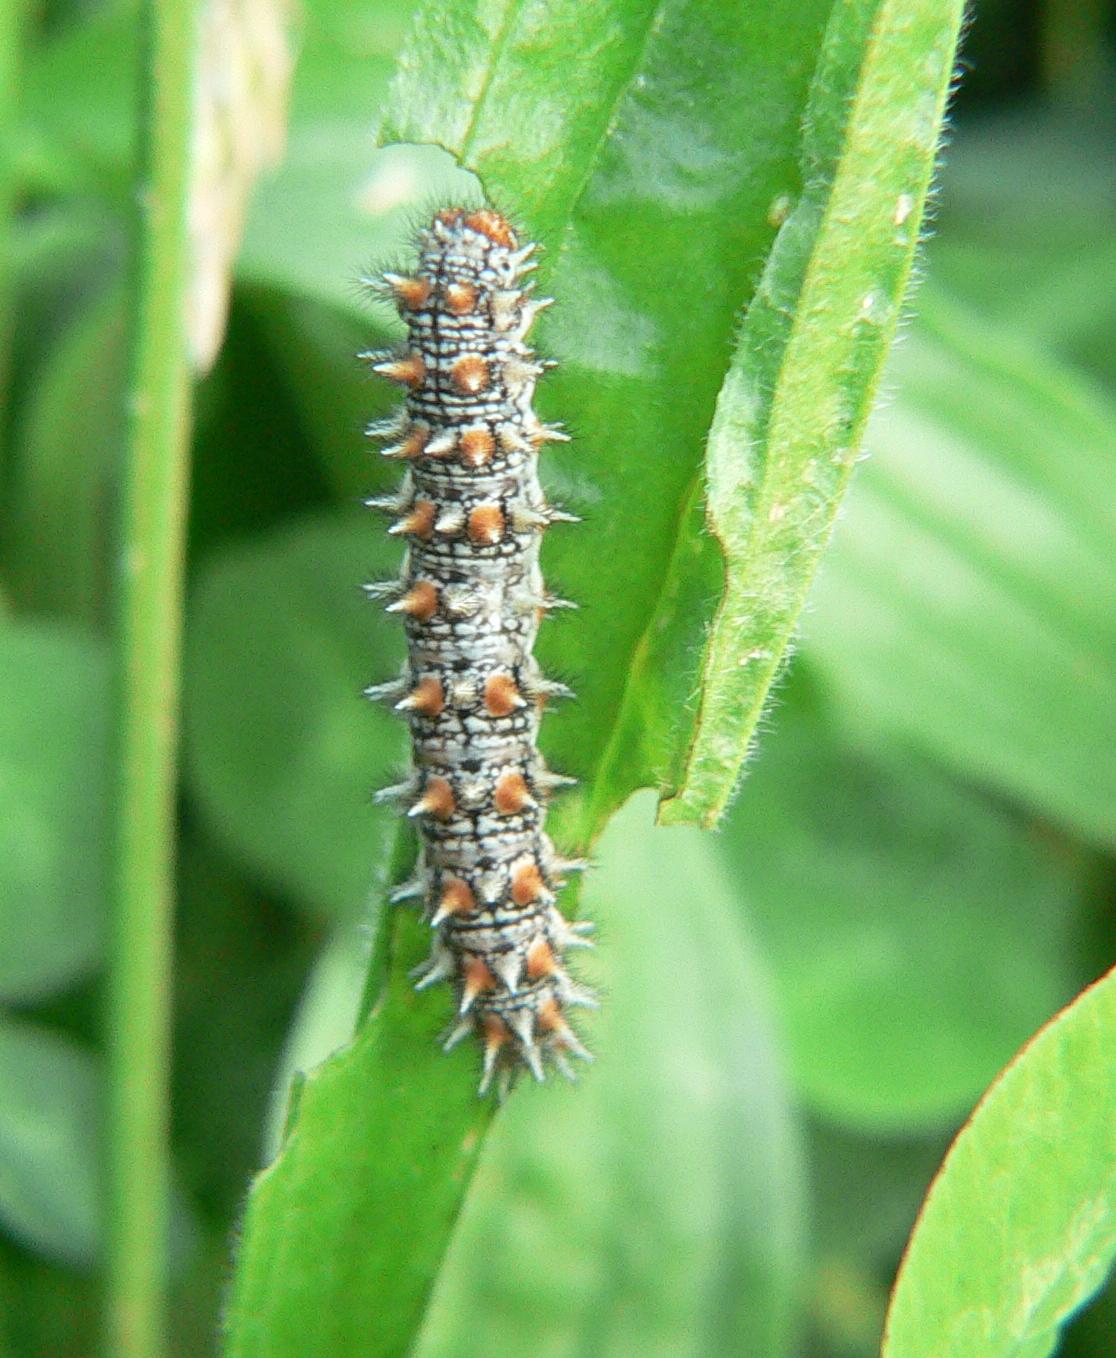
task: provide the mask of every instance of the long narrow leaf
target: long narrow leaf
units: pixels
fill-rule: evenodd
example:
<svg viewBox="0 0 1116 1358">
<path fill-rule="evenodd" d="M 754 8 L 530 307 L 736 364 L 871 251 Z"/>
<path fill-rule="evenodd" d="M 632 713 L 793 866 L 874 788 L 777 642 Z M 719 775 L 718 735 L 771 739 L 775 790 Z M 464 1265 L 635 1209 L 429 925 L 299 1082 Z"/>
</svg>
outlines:
<svg viewBox="0 0 1116 1358">
<path fill-rule="evenodd" d="M 714 822 L 724 807 L 786 649 L 857 456 L 861 436 L 905 291 L 933 166 L 963 7 L 959 2 L 888 0 L 878 4 L 836 5 L 813 86 L 802 153 L 804 191 L 789 214 L 772 251 L 719 399 L 709 445 L 707 519 L 725 554 L 726 588 L 704 654 L 699 716 L 677 789 L 663 807 L 664 820 Z"/>
</svg>

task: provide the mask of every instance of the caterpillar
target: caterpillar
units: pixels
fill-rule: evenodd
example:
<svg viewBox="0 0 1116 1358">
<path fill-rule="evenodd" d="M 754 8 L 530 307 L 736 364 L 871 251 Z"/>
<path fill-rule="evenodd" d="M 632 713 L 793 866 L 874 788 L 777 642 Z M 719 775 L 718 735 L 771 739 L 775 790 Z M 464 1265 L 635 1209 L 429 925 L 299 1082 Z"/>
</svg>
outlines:
<svg viewBox="0 0 1116 1358">
<path fill-rule="evenodd" d="M 568 438 L 559 426 L 544 424 L 531 408 L 536 382 L 547 366 L 524 341 L 536 316 L 553 301 L 532 296 L 533 244 L 521 245 L 508 220 L 491 208 L 441 210 L 419 235 L 418 269 L 409 274 L 385 273 L 381 283 L 407 325 L 407 341 L 397 350 L 367 354 L 374 372 L 407 390 L 403 408 L 367 430 L 405 470 L 398 492 L 366 503 L 394 517 L 388 532 L 407 540 L 400 580 L 367 588 L 404 620 L 408 656 L 400 679 L 367 689 L 368 697 L 391 701 L 410 723 L 413 767 L 407 780 L 377 795 L 401 803 L 420 828 L 420 850 L 415 876 L 392 894 L 395 901 L 418 898 L 434 936 L 430 956 L 418 971 L 418 989 L 446 980 L 454 989 L 458 1013 L 443 1041 L 447 1050 L 474 1032 L 483 1044 L 482 1095 L 496 1076 L 503 1090 L 521 1068 L 542 1081 L 547 1062 L 570 1076 L 569 1056 L 591 1059 L 565 1016 L 572 1006 L 596 1004 L 592 994 L 570 977 L 563 958 L 569 948 L 589 945 L 587 923 L 566 921 L 555 903 L 566 874 L 586 864 L 560 856 L 543 829 L 548 796 L 571 780 L 547 769 L 536 744 L 545 703 L 570 691 L 542 674 L 532 652 L 539 623 L 548 611 L 566 605 L 545 590 L 539 564 L 540 535 L 552 524 L 577 518 L 546 503 L 537 472 L 538 452 L 548 442 Z"/>
</svg>

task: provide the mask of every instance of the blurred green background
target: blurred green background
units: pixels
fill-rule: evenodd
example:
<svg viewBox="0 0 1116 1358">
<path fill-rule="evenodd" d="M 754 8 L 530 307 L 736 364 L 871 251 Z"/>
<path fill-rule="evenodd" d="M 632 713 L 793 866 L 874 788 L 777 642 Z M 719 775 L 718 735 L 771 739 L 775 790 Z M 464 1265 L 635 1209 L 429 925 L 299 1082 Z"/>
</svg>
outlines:
<svg viewBox="0 0 1116 1358">
<path fill-rule="evenodd" d="M 418 1351 L 420 1355 L 733 1352 L 733 1299 L 719 1297 L 718 1260 L 729 1250 L 791 1278 L 802 1358 L 857 1358 L 877 1352 L 887 1292 L 920 1201 L 952 1135 L 996 1071 L 1040 1024 L 1113 961 L 1116 886 L 1116 120 L 1112 14 L 1093 3 L 984 1 L 975 6 L 920 286 L 847 507 L 810 601 L 795 659 L 725 828 L 715 836 L 680 833 L 674 870 L 639 875 L 647 807 L 631 807 L 589 902 L 616 954 L 640 960 L 614 975 L 598 963 L 608 1002 L 595 1032 L 603 1063 L 577 1090 L 534 1090 L 513 1101 L 488 1146 Z M 403 756 L 403 731 L 355 696 L 396 664 L 400 640 L 369 615 L 353 584 L 390 568 L 395 553 L 357 504 L 376 478 L 359 431 L 385 401 L 352 357 L 386 327 L 352 281 L 374 260 L 393 257 L 419 209 L 453 182 L 445 156 L 374 148 L 370 138 L 411 6 L 382 0 L 305 0 L 297 18 L 258 5 L 261 33 L 298 32 L 286 146 L 281 155 L 283 46 L 249 51 L 242 77 L 249 99 L 267 169 L 252 199 L 222 348 L 198 393 L 191 514 L 174 1033 L 174 1352 L 211 1353 L 234 1230 L 250 1178 L 276 1134 L 286 1076 L 345 1039 L 360 985 L 370 887 L 386 856 L 390 821 L 366 797 Z M 8 114 L 0 475 L 0 1355 L 87 1355 L 95 1347 L 98 1263 L 104 1249 L 99 1177 L 109 522 L 125 404 L 125 296 L 137 27 L 132 5 L 50 0 L 24 9 L 17 105 Z M 729 1047 L 766 1139 L 745 1143 L 692 1056 Z M 1098 1358 L 1116 1352 L 1116 1300 L 1110 1287 L 1071 1327 L 1062 1352 Z M 236 237 L 236 196 L 216 206 L 215 240 Z M 197 335 L 220 333 L 219 304 Z"/>
</svg>

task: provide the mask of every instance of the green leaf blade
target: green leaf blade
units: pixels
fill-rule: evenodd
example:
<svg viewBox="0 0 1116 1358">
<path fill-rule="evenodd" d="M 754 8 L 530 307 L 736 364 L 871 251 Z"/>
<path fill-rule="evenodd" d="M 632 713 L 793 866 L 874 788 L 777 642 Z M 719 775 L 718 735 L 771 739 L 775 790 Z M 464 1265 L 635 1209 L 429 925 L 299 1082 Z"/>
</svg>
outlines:
<svg viewBox="0 0 1116 1358">
<path fill-rule="evenodd" d="M 799 1130 L 783 1084 L 764 976 L 738 918 L 712 843 L 692 830 L 665 831 L 653 825 L 654 798 L 645 792 L 632 799 L 610 823 L 599 844 L 599 869 L 586 886 L 587 912 L 600 922 L 603 939 L 592 977 L 609 1002 L 592 1020 L 592 1045 L 608 1081 L 589 1073 L 576 1087 L 529 1089 L 509 1103 L 494 1126 L 418 1345 L 416 1358 L 470 1358 L 519 1347 L 528 1332 L 535 1352 L 635 1354 L 693 1358 L 739 1352 L 778 1358 L 794 1351 L 794 1306 L 804 1261 Z M 679 929 L 677 902 L 688 898 L 685 928 Z"/>
<path fill-rule="evenodd" d="M 1116 579 L 1111 548 L 1116 522 L 1108 487 L 1116 444 L 1116 412 L 1107 400 L 1056 361 L 1012 339 L 947 298 L 928 293 L 923 318 L 897 356 L 898 399 L 869 430 L 871 457 L 815 588 L 803 648 L 842 707 L 864 726 L 896 735 L 1102 846 L 1116 843 L 1116 779 L 1106 746 L 1095 734 L 1116 727 Z"/>
<path fill-rule="evenodd" d="M 568 422 L 576 441 L 544 459 L 548 494 L 585 521 L 547 536 L 543 566 L 548 586 L 582 606 L 576 618 L 543 629 L 540 661 L 574 686 L 580 699 L 546 720 L 542 741 L 548 764 L 583 778 L 583 788 L 557 805 L 549 824 L 563 849 L 588 846 L 632 790 L 659 783 L 676 758 L 699 649 L 719 584 L 720 563 L 698 520 L 703 447 L 739 311 L 752 294 L 777 227 L 772 206 L 800 192 L 800 125 L 829 1 L 716 10 L 692 0 L 672 0 L 651 10 L 616 1 L 607 6 L 548 7 L 554 46 L 544 46 L 533 6 L 424 6 L 386 125 L 389 135 L 428 139 L 459 155 L 492 197 L 546 246 L 539 277 L 560 303 L 539 322 L 539 349 L 561 365 L 539 390 L 541 415 Z M 411 1006 L 443 1020 L 440 1004 L 411 994 L 402 970 L 422 958 L 421 930 L 403 915 L 384 926 L 391 959 L 374 959 L 368 1019 L 352 1051 L 378 1053 L 361 1071 L 356 1057 L 298 1101 L 291 1137 L 249 1207 L 230 1341 L 235 1358 L 284 1352 L 265 1343 L 292 1345 L 310 1306 L 268 1312 L 297 1259 L 316 1279 L 314 1310 L 349 1329 L 369 1353 L 401 1353 L 411 1341 L 474 1162 L 459 1149 L 484 1126 L 474 1100 L 475 1061 L 441 1057 L 433 1047 L 434 1021 L 421 1034 L 411 1026 Z M 340 1147 L 375 1147 L 384 1160 L 330 1208 L 337 1241 L 354 1240 L 383 1266 L 375 1285 L 385 1309 L 354 1308 L 348 1258 L 328 1277 L 311 1242 L 280 1238 L 341 1172 Z M 375 1223 L 371 1205 L 390 1182 L 414 1187 L 405 1222 Z M 591 118 L 569 97 L 569 85 L 595 90 Z M 382 1062 L 398 1062 L 388 1083 L 372 1080 Z M 549 154 L 550 136 L 568 143 L 561 162 Z M 424 1162 L 418 1181 L 403 1162 L 408 1156 Z M 434 1124 L 437 1140 L 419 1139 Z"/>
<path fill-rule="evenodd" d="M 580 625 L 543 629 L 540 657 L 571 681 L 581 701 L 550 719 L 543 739 L 556 766 L 593 782 L 592 800 L 572 799 L 561 815 L 572 839 L 585 845 L 630 791 L 658 782 L 677 740 L 677 714 L 693 690 L 693 662 L 719 581 L 713 545 L 702 542 L 692 512 L 703 447 L 736 315 L 751 294 L 775 229 L 769 218 L 772 203 L 798 190 L 797 148 L 808 86 L 829 2 L 714 12 L 689 0 L 652 6 L 546 6 L 546 62 L 538 54 L 541 9 L 519 4 L 488 12 L 501 37 L 480 77 L 455 37 L 443 66 L 439 39 L 421 27 L 396 93 L 402 111 L 387 124 L 390 135 L 433 138 L 462 158 L 495 200 L 521 215 L 546 248 L 539 274 L 560 303 L 539 323 L 540 348 L 560 365 L 539 391 L 543 414 L 567 422 L 575 443 L 547 454 L 542 471 L 555 498 L 586 517 L 576 530 L 552 534 L 544 550 L 544 571 L 554 587 L 608 633 L 606 645 Z M 445 76 L 480 105 L 475 125 L 505 128 L 503 138 L 473 137 L 473 121 L 444 117 L 429 92 Z M 677 627 L 672 655 L 647 658 L 665 610 Z M 595 79 L 592 128 L 569 89 Z M 536 133 L 564 143 L 560 158 L 540 169 Z M 428 13 L 431 31 L 444 21 L 440 5 Z"/>
<path fill-rule="evenodd" d="M 952 1149 L 927 1198 L 900 1273 L 890 1311 L 882 1358 L 1044 1358 L 1054 1350 L 1061 1324 L 1099 1287 L 1116 1256 L 1116 1103 L 1113 1098 L 1112 1053 L 1116 1046 L 1116 973 L 1109 973 L 1041 1031 L 992 1086 Z"/>
<path fill-rule="evenodd" d="M 277 1160 L 256 1179 L 243 1228 L 245 1240 L 228 1309 L 227 1358 L 297 1358 L 308 1353 L 359 1353 L 365 1358 L 404 1354 L 427 1297 L 494 1106 L 477 1098 L 471 1052 L 442 1053 L 436 1040 L 450 1020 L 449 996 L 417 995 L 406 972 L 427 953 L 426 927 L 410 914 L 398 921 L 393 935 L 390 980 L 382 996 L 379 1021 L 367 1023 L 350 1046 L 308 1076 L 298 1088 L 287 1137 Z"/>
<path fill-rule="evenodd" d="M 0 715 L 0 998 L 14 1002 L 41 998 L 91 968 L 101 954 L 105 922 L 105 877 L 104 844 L 108 815 L 108 661 L 105 649 L 82 630 L 61 624 L 21 622 L 0 626 L 0 670 L 4 675 L 5 700 Z"/>
<path fill-rule="evenodd" d="M 467 168 L 477 171 L 494 194 L 513 193 L 515 210 L 529 216 L 533 226 L 546 240 L 565 224 L 580 185 L 589 176 L 615 107 L 639 68 L 650 31 L 668 7 L 657 0 L 627 0 L 588 7 L 571 0 L 541 6 L 514 0 L 488 6 L 462 1 L 421 8 L 401 57 L 381 141 L 434 142 L 453 152 Z"/>
<path fill-rule="evenodd" d="M 35 1251 L 77 1267 L 88 1268 L 102 1254 L 104 1243 L 103 1205 L 97 1130 L 101 1092 L 93 1055 L 70 1041 L 31 1024 L 4 1018 L 0 1024 L 0 1221 Z"/>
<path fill-rule="evenodd" d="M 396 553 L 370 522 L 322 516 L 221 553 L 203 571 L 191 606 L 186 689 L 187 774 L 192 792 L 220 839 L 296 900 L 324 914 L 353 918 L 361 911 L 389 856 L 395 821 L 388 809 L 371 806 L 372 792 L 391 781 L 406 735 L 392 715 L 360 700 L 362 687 L 397 674 L 402 645 L 397 629 L 360 595 L 360 583 L 390 574 Z M 229 636 L 241 639 L 235 654 L 228 655 Z"/>
<path fill-rule="evenodd" d="M 1075 990 L 1071 922 L 1082 884 L 1080 872 L 1035 841 L 1032 826 L 900 745 L 852 740 L 830 713 L 804 700 L 801 668 L 781 700 L 776 728 L 765 737 L 763 757 L 727 816 L 717 842 L 748 918 L 763 944 L 796 1088 L 811 1110 L 836 1124 L 879 1135 L 935 1129 L 962 1115 L 1028 1034 Z"/>
<path fill-rule="evenodd" d="M 751 307 L 713 420 L 708 457 L 708 520 L 727 561 L 725 590 L 706 645 L 700 711 L 676 789 L 662 803 L 663 822 L 715 822 L 724 808 L 774 678 L 780 666 L 849 477 L 907 283 L 938 143 L 963 6 L 957 5 L 894 3 L 837 6 L 828 31 L 808 110 L 803 155 L 804 193 L 780 232 Z"/>
</svg>

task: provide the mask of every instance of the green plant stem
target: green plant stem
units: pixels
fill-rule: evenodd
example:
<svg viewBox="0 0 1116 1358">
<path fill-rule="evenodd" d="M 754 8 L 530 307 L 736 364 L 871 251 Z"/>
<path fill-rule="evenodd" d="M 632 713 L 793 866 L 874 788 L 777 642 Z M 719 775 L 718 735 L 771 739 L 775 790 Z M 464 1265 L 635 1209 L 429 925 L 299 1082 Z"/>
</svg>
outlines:
<svg viewBox="0 0 1116 1358">
<path fill-rule="evenodd" d="M 146 15 L 148 44 L 144 75 L 143 148 L 137 196 L 140 212 L 135 280 L 135 333 L 129 445 L 122 478 L 114 648 L 117 685 L 115 764 L 115 833 L 111 880 L 113 915 L 108 1006 L 110 1073 L 108 1136 L 109 1249 L 105 1326 L 106 1351 L 114 1358 L 155 1358 L 164 1352 L 168 1164 L 167 1125 L 175 763 L 191 391 L 185 321 L 188 251 L 186 221 L 195 60 L 196 0 L 150 0 Z"/>
</svg>

